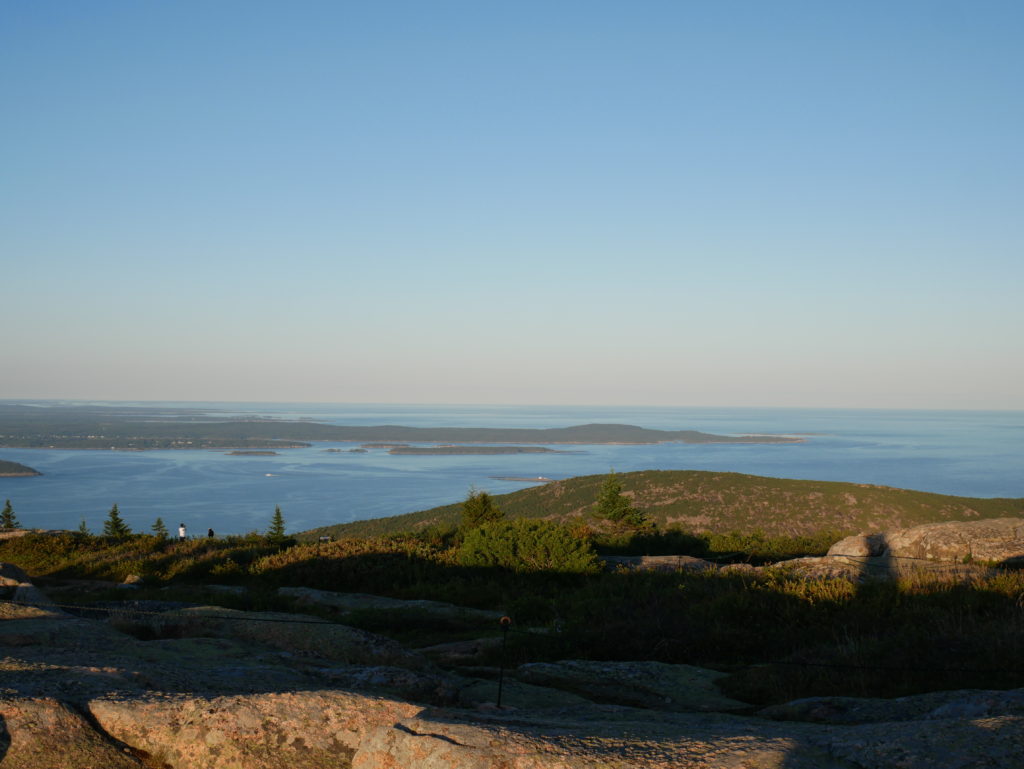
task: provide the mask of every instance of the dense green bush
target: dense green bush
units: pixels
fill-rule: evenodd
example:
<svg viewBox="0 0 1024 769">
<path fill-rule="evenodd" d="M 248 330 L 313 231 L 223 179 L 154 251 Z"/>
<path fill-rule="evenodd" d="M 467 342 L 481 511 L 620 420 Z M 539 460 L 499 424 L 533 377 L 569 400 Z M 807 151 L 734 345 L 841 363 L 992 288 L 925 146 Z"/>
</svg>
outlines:
<svg viewBox="0 0 1024 769">
<path fill-rule="evenodd" d="M 768 535 L 759 529 L 749 533 L 743 533 L 734 531 L 720 534 L 716 533 L 702 534 L 707 542 L 707 557 L 721 561 L 741 561 L 761 565 L 799 557 L 824 555 L 832 545 L 846 536 L 849 532 L 825 530 L 809 535 Z"/>
<path fill-rule="evenodd" d="M 493 522 L 467 532 L 458 552 L 458 560 L 461 565 L 475 567 L 500 567 L 519 572 L 549 571 L 583 573 L 597 572 L 601 567 L 589 540 L 577 538 L 566 526 L 540 520 L 518 519 L 519 520 Z"/>
</svg>

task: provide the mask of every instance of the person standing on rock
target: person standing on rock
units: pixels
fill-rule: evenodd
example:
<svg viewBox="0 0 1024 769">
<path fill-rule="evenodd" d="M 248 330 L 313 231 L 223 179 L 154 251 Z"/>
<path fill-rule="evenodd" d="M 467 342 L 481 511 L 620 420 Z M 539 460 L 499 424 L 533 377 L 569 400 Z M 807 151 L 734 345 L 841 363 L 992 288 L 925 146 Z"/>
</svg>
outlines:
<svg viewBox="0 0 1024 769">
<path fill-rule="evenodd" d="M 179 541 L 184 542 L 187 538 L 187 532 L 186 527 L 184 523 L 180 523 L 178 531 Z"/>
<path fill-rule="evenodd" d="M 215 534 L 213 529 L 209 528 L 207 534 L 208 538 L 214 538 Z"/>
</svg>

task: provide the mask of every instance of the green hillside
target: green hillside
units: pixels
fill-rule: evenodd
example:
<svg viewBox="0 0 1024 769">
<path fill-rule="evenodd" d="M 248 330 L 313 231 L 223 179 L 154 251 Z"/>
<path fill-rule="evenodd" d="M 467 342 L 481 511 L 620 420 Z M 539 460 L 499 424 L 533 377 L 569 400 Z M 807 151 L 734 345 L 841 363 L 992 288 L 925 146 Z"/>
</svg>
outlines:
<svg viewBox="0 0 1024 769">
<path fill-rule="evenodd" d="M 1024 516 L 1024 499 L 988 499 L 952 496 L 863 484 L 769 478 L 735 473 L 696 471 L 642 471 L 618 474 L 626 495 L 660 527 L 675 526 L 692 532 L 752 532 L 758 529 L 769 535 L 805 535 L 824 530 L 853 532 L 885 530 L 939 521 Z M 493 497 L 497 505 L 510 517 L 568 519 L 587 515 L 606 476 L 596 475 L 568 479 Z M 393 517 L 329 526 L 303 533 L 300 540 L 322 535 L 363 537 L 413 530 L 437 524 L 453 524 L 459 521 L 461 500 L 454 504 Z"/>
</svg>

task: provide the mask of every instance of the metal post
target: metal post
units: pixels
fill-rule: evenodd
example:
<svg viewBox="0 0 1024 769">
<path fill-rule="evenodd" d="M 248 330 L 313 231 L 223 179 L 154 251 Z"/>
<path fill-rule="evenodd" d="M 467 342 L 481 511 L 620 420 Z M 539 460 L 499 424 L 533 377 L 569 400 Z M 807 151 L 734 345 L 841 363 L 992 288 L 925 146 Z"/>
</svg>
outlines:
<svg viewBox="0 0 1024 769">
<path fill-rule="evenodd" d="M 506 658 L 506 650 L 508 633 L 512 622 L 511 618 L 507 616 L 503 616 L 500 620 L 503 634 L 500 662 L 498 689 L 496 706 L 500 709 L 502 700 L 503 682 Z"/>
</svg>

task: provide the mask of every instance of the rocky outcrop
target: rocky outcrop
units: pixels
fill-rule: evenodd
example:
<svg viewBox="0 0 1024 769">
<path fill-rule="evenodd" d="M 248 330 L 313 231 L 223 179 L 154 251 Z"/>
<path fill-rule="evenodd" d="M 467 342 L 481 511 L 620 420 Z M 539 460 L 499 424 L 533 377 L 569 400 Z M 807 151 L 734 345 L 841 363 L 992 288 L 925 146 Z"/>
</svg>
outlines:
<svg viewBox="0 0 1024 769">
<path fill-rule="evenodd" d="M 492 714 L 470 717 L 448 712 L 429 712 L 365 736 L 353 758 L 352 769 L 404 769 L 411 766 L 438 769 L 668 769 L 672 767 L 701 767 L 705 769 L 730 767 L 806 769 L 838 769 L 842 764 L 830 761 L 824 751 L 792 735 L 804 729 L 790 725 L 788 729 L 766 722 L 760 728 L 719 716 L 648 717 L 645 710 L 576 708 L 537 716 Z"/>
<path fill-rule="evenodd" d="M 363 735 L 412 717 L 422 709 L 409 703 L 342 691 L 308 691 L 239 696 L 212 697 L 148 695 L 136 698 L 103 698 L 90 701 L 88 710 L 105 733 L 148 754 L 177 769 L 320 769 L 327 767 L 348 767 Z"/>
<path fill-rule="evenodd" d="M 794 574 L 808 579 L 839 578 L 860 582 L 867 580 L 892 578 L 923 571 L 946 577 L 969 579 L 982 572 L 985 564 L 1024 565 L 1024 517 L 928 524 L 881 533 L 864 533 L 847 537 L 835 543 L 825 556 L 790 559 L 770 566 L 755 567 L 749 564 L 718 564 L 695 557 L 680 555 L 650 556 L 607 556 L 602 559 L 608 569 L 670 572 L 685 571 L 700 572 L 716 570 L 722 573 L 755 576 L 769 568 L 782 567 Z"/>
<path fill-rule="evenodd" d="M 713 682 L 724 677 L 723 673 L 693 666 L 655 662 L 625 662 L 578 660 L 567 660 L 553 663 L 530 663 L 518 666 L 515 676 L 526 683 L 560 689 L 594 700 L 622 705 L 670 711 L 714 711 L 723 712 L 748 710 L 750 705 L 725 697 Z"/>
<path fill-rule="evenodd" d="M 89 721 L 68 705 L 51 698 L 28 698 L 4 696 L 0 700 L 0 764 L 6 769 L 135 769 L 142 766 L 138 752 L 126 746 L 118 744 L 95 729 Z"/>
<path fill-rule="evenodd" d="M 23 604 L 30 604 L 37 607 L 46 607 L 46 611 L 56 611 L 53 606 L 53 602 L 41 591 L 32 584 L 28 575 L 21 569 L 13 564 L 5 563 L 0 563 L 0 598 Z M 0 616 L 4 616 L 1 609 Z"/>
<path fill-rule="evenodd" d="M 921 559 L 944 562 L 967 562 L 971 561 L 1008 562 L 1024 559 L 1024 518 L 1002 518 L 976 521 L 956 521 L 924 525 L 882 533 L 856 535 L 839 541 L 828 550 L 828 556 L 879 557 Z"/>
<path fill-rule="evenodd" d="M 688 666 L 645 662 L 568 661 L 521 666 L 502 682 L 502 708 L 496 708 L 498 680 L 454 677 L 384 638 L 301 615 L 233 612 L 216 607 L 185 608 L 166 602 L 129 601 L 111 621 L 68 614 L 53 607 L 0 603 L 0 765 L 7 769 L 351 769 L 754 769 L 963 769 L 1024 766 L 1024 690 L 944 692 L 892 700 L 863 700 L 838 697 L 796 701 L 750 715 L 748 706 L 722 696 L 714 685 L 720 673 Z M 0 567 L 9 590 L 30 586 L 24 573 Z"/>
<path fill-rule="evenodd" d="M 899 576 L 921 570 L 946 576 L 967 578 L 983 572 L 986 565 L 1024 565 L 1024 518 L 1003 518 L 971 521 L 955 521 L 924 525 L 881 533 L 860 534 L 842 539 L 830 548 L 824 560 L 837 564 L 848 564 L 847 568 L 860 570 L 860 578 Z"/>
<path fill-rule="evenodd" d="M 285 587 L 278 590 L 279 595 L 295 599 L 298 604 L 326 607 L 337 610 L 342 615 L 355 611 L 377 610 L 412 611 L 426 613 L 437 617 L 467 621 L 476 621 L 487 624 L 494 624 L 503 616 L 500 612 L 460 606 L 448 603 L 428 600 L 404 600 L 359 593 L 343 593 L 300 587 Z"/>
<path fill-rule="evenodd" d="M 807 578 L 836 577 L 857 580 L 896 576 L 922 569 L 947 574 L 939 565 L 982 563 L 1009 565 L 1024 565 L 1024 518 L 993 519 L 936 523 L 879 533 L 863 533 L 847 537 L 835 543 L 824 557 L 797 558 L 777 563 Z M 766 568 L 740 564 L 720 565 L 691 556 L 671 555 L 667 556 L 610 556 L 603 559 L 609 568 L 658 571 L 704 571 L 717 569 L 725 573 L 757 574 Z"/>
<path fill-rule="evenodd" d="M 589 705 L 535 712 L 505 711 L 426 710 L 408 703 L 349 692 L 313 691 L 227 697 L 145 695 L 133 698 L 104 697 L 90 701 L 82 713 L 52 699 L 0 698 L 0 756 L 5 769 L 120 769 L 130 767 L 166 767 L 173 769 L 538 769 L 664 769 L 675 767 L 718 769 L 962 769 L 1024 766 L 1024 718 L 1013 715 L 934 717 L 853 725 L 788 722 L 715 713 L 673 713 Z"/>
<path fill-rule="evenodd" d="M 883 554 L 892 557 L 904 557 L 957 562 L 976 561 L 1000 563 L 1017 561 L 1024 562 L 1024 518 L 1002 518 L 976 521 L 930 524 L 889 532 L 884 535 L 886 549 Z"/>
<path fill-rule="evenodd" d="M 505 676 L 500 683 L 501 708 L 516 710 L 537 711 L 594 704 L 585 698 L 562 690 L 546 686 L 537 686 L 516 680 L 510 676 Z M 461 707 L 477 709 L 493 709 L 498 707 L 499 681 L 495 679 L 464 679 L 459 683 L 457 691 L 457 704 Z"/>
<path fill-rule="evenodd" d="M 370 666 L 350 665 L 342 667 L 321 668 L 316 671 L 319 677 L 334 686 L 350 690 L 384 694 L 414 701 L 438 704 L 454 704 L 459 698 L 459 679 L 439 670 L 413 670 L 392 666 Z"/>
<path fill-rule="evenodd" d="M 156 634 L 169 637 L 214 636 L 264 644 L 292 654 L 309 655 L 342 663 L 362 665 L 391 665 L 414 669 L 425 667 L 428 663 L 425 658 L 406 649 L 395 641 L 360 630 L 311 616 L 276 612 L 246 612 L 217 607 L 192 607 L 148 617 L 147 621 Z"/>
<path fill-rule="evenodd" d="M 832 545 L 826 554 L 830 557 L 852 557 L 857 558 L 882 556 L 886 549 L 886 535 L 879 533 L 872 534 L 860 534 L 847 537 Z"/>
<path fill-rule="evenodd" d="M 975 719 L 1008 716 L 1024 717 L 1024 689 L 1002 691 L 972 690 L 934 692 L 891 699 L 842 697 L 820 697 L 806 698 L 762 709 L 757 715 L 771 719 L 833 724 L 857 724 L 919 720 Z"/>
<path fill-rule="evenodd" d="M 502 647 L 502 638 L 497 636 L 483 638 L 450 642 L 419 648 L 418 652 L 426 656 L 437 663 L 452 666 L 479 665 L 487 655 L 496 653 Z"/>
<path fill-rule="evenodd" d="M 432 711 L 364 735 L 352 760 L 353 769 L 403 769 L 416 766 L 437 769 L 660 769 L 691 767 L 705 769 L 969 769 L 1024 766 L 1024 719 L 1011 716 L 965 720 L 944 720 L 841 726 L 772 722 L 768 720 L 720 714 L 658 713 L 622 708 L 577 708 L 537 715 L 511 714 L 466 714 Z"/>
<path fill-rule="evenodd" d="M 302 615 L 275 615 L 273 622 L 259 623 L 259 612 L 249 621 L 232 623 L 230 611 L 209 607 L 199 612 L 199 622 L 190 622 L 186 610 L 156 611 L 157 602 L 130 601 L 108 618 L 106 611 L 89 612 L 95 620 L 30 606 L 0 602 L 0 681 L 22 696 L 51 696 L 78 703 L 109 694 L 133 696 L 148 692 L 230 694 L 309 690 L 350 685 L 430 703 L 453 701 L 456 692 L 449 676 L 389 639 L 331 623 L 305 624 Z M 293 632 L 315 627 L 320 634 L 301 639 L 282 629 L 288 625 L 282 618 L 294 620 Z M 165 625 L 160 622 L 162 615 L 171 615 Z M 271 628 L 263 638 L 260 628 Z"/>
</svg>

